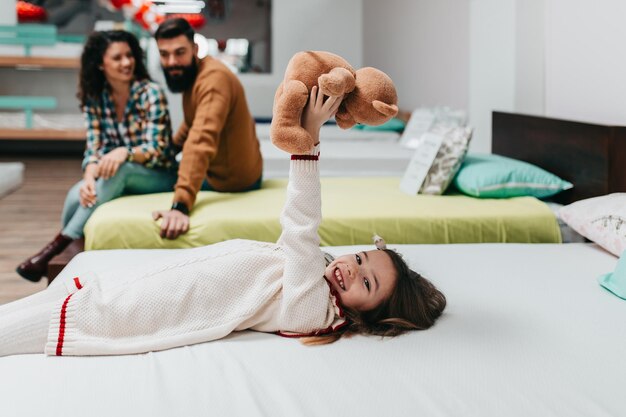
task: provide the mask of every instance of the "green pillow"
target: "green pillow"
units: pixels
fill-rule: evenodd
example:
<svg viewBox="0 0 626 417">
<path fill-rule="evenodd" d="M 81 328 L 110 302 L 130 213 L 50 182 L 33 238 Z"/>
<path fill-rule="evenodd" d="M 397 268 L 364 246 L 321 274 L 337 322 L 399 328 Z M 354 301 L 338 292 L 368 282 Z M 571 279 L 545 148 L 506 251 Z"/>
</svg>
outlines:
<svg viewBox="0 0 626 417">
<path fill-rule="evenodd" d="M 531 196 L 539 198 L 548 197 L 573 187 L 572 184 L 534 165 L 521 161 L 493 154 L 468 154 L 453 181 L 454 186 L 462 192 L 468 195 L 481 198 L 503 198 L 525 196 Z"/>
<path fill-rule="evenodd" d="M 624 251 L 621 256 L 614 271 L 614 272 L 602 275 L 597 279 L 600 285 L 617 296 L 626 300 L 626 251 Z"/>
<path fill-rule="evenodd" d="M 388 131 L 403 132 L 406 126 L 405 122 L 397 118 L 393 118 L 385 123 L 377 126 L 373 126 L 358 124 L 353 127 L 357 130 L 374 131 Z"/>
</svg>

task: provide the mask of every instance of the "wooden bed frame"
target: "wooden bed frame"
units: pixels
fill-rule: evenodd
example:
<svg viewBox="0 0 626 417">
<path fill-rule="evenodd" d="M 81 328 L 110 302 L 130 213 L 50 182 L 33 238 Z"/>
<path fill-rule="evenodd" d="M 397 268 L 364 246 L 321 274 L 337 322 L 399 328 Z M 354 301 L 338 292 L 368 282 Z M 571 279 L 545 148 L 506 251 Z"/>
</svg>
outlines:
<svg viewBox="0 0 626 417">
<path fill-rule="evenodd" d="M 555 202 L 566 204 L 583 199 L 618 192 L 626 192 L 626 127 L 601 125 L 540 117 L 500 112 L 492 112 L 492 152 L 534 164 L 574 184 L 574 188 L 561 193 L 552 198 Z"/>
</svg>

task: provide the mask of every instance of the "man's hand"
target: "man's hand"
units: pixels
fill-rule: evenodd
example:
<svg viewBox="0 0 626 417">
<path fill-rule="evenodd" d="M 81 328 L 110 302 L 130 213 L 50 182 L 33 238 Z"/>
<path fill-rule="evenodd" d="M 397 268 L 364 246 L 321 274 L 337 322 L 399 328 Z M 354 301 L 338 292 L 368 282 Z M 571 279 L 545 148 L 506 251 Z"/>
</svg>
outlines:
<svg viewBox="0 0 626 417">
<path fill-rule="evenodd" d="M 189 228 L 189 216 L 177 210 L 164 210 L 160 211 L 154 211 L 152 214 L 155 221 L 161 218 L 163 219 L 161 225 L 161 231 L 160 235 L 162 238 L 175 239 L 180 235 L 186 233 Z"/>
<path fill-rule="evenodd" d="M 129 152 L 126 147 L 119 147 L 106 154 L 100 159 L 99 164 L 99 173 L 101 178 L 106 179 L 112 178 L 116 173 L 120 165 L 124 163 L 128 158 Z"/>
</svg>

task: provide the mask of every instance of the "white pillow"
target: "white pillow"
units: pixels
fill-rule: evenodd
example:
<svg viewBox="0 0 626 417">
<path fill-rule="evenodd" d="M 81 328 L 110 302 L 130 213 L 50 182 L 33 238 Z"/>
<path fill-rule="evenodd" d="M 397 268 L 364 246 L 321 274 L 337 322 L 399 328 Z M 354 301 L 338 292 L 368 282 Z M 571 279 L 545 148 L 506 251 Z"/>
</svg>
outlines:
<svg viewBox="0 0 626 417">
<path fill-rule="evenodd" d="M 423 194 L 429 194 L 438 195 L 443 194 L 453 179 L 460 167 L 467 152 L 472 135 L 472 129 L 469 127 L 448 127 L 440 125 L 432 128 L 429 132 L 444 136 L 442 144 L 428 172 L 419 192 Z"/>
<path fill-rule="evenodd" d="M 608 195 L 581 200 L 561 208 L 559 215 L 568 225 L 579 233 L 618 257 L 626 248 L 626 193 L 616 193 Z"/>
</svg>

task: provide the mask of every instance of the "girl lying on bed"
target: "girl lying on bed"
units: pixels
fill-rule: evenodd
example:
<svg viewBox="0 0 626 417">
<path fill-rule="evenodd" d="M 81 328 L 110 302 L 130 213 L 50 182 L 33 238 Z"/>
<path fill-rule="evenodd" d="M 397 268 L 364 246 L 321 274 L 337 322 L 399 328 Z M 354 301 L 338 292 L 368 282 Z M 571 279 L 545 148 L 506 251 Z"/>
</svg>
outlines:
<svg viewBox="0 0 626 417">
<path fill-rule="evenodd" d="M 180 250 L 152 265 L 141 265 L 133 269 L 84 274 L 56 284 L 39 293 L 0 307 L 0 356 L 25 353 L 45 353 L 49 355 L 105 355 L 138 353 L 161 350 L 223 338 L 232 332 L 247 329 L 293 336 L 307 336 L 304 342 L 308 344 L 330 343 L 344 335 L 367 334 L 394 336 L 409 330 L 430 328 L 446 306 L 445 296 L 427 280 L 408 268 L 399 255 L 390 250 L 382 249 L 341 256 L 327 263 L 319 245 L 318 229 L 321 219 L 321 203 L 318 165 L 319 145 L 307 155 L 292 155 L 286 201 L 281 217 L 282 233 L 277 243 L 242 240 L 231 240 L 204 247 Z M 329 97 L 326 101 L 313 87 L 302 125 L 316 138 L 323 123 L 336 112 L 341 99 Z"/>
</svg>

